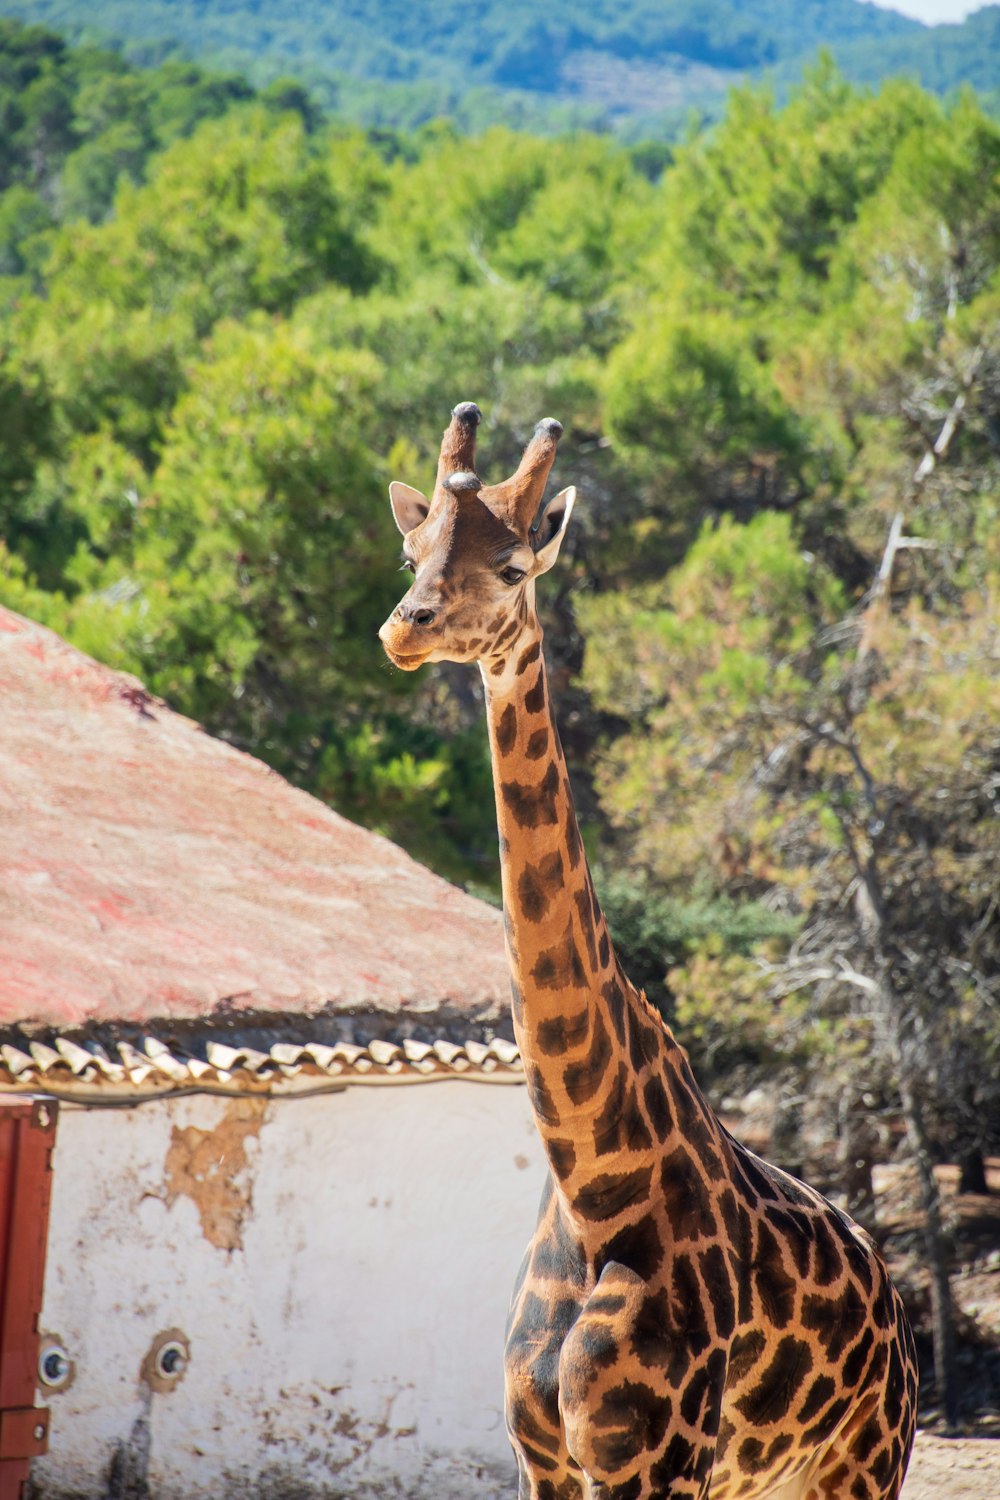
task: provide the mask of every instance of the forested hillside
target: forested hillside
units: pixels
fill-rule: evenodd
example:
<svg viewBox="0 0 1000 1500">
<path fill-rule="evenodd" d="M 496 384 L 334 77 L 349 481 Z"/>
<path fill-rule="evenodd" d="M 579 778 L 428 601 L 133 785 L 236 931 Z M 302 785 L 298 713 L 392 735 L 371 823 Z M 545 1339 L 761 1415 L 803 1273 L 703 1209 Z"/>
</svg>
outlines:
<svg viewBox="0 0 1000 1500">
<path fill-rule="evenodd" d="M 261 86 L 289 73 L 310 88 L 321 104 L 363 124 L 410 128 L 445 114 L 470 129 L 501 122 L 525 128 L 563 128 L 569 124 L 615 127 L 632 139 L 678 134 L 694 110 L 717 115 L 731 85 L 772 73 L 782 89 L 796 81 L 821 48 L 828 48 L 847 77 L 868 84 L 904 72 L 934 91 L 947 92 L 966 82 L 991 95 L 997 90 L 1000 7 L 992 5 L 961 24 L 927 28 L 892 11 L 855 0 L 636 0 L 554 0 L 542 11 L 528 0 L 470 6 L 413 0 L 224 0 L 104 0 L 98 11 L 84 0 L 0 0 L 0 13 L 47 24 L 75 38 L 112 40 L 141 61 L 162 61 L 170 53 L 242 72 Z"/>
<path fill-rule="evenodd" d="M 564 557 L 541 589 L 564 733 L 615 933 L 632 971 L 675 1021 L 713 1087 L 764 1071 L 786 1129 L 786 1158 L 823 1180 L 884 1155 L 900 1110 L 918 1161 L 948 1152 L 973 1183 L 1000 1140 L 1000 130 L 969 95 L 947 106 L 907 81 L 859 92 L 825 64 L 780 108 L 762 91 L 734 93 L 719 126 L 681 145 L 661 177 L 650 155 L 586 133 L 543 140 L 497 128 L 468 139 L 441 123 L 414 134 L 370 134 L 319 119 L 301 90 L 286 84 L 264 93 L 174 62 L 143 72 L 94 49 L 73 51 L 45 32 L 8 25 L 0 33 L 4 149 L 0 203 L 0 599 L 146 681 L 174 705 L 475 890 L 496 887 L 495 824 L 475 675 L 445 666 L 409 676 L 389 669 L 374 633 L 400 592 L 387 480 L 430 481 L 441 428 L 458 399 L 482 405 L 482 473 L 507 471 L 541 415 L 566 424 L 554 480 L 582 494 Z"/>
</svg>

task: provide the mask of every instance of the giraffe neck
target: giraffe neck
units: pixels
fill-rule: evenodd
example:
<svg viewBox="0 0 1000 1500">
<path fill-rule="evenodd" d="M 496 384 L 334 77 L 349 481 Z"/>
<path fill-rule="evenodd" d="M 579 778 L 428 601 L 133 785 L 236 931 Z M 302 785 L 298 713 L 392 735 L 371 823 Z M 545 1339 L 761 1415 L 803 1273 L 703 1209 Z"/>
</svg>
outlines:
<svg viewBox="0 0 1000 1500">
<path fill-rule="evenodd" d="M 670 1128 L 671 1099 L 679 1083 L 686 1098 L 694 1086 L 685 1054 L 646 1001 L 621 972 L 597 898 L 580 836 L 564 757 L 552 711 L 537 622 L 531 622 L 507 659 L 482 663 L 498 816 L 507 951 L 511 971 L 514 1024 L 536 1121 L 557 1181 L 599 1179 L 624 1151 L 639 1164 L 647 1147 L 651 1163 Z"/>
</svg>

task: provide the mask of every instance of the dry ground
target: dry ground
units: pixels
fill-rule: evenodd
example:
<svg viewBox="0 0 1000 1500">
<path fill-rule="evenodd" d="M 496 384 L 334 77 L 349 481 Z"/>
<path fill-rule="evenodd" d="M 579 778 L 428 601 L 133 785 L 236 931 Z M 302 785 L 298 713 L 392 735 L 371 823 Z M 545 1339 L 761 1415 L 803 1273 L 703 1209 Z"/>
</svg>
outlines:
<svg viewBox="0 0 1000 1500">
<path fill-rule="evenodd" d="M 1000 1439 L 964 1438 L 949 1440 L 926 1433 L 919 1433 L 902 1495 L 902 1500 L 1000 1500 Z"/>
</svg>

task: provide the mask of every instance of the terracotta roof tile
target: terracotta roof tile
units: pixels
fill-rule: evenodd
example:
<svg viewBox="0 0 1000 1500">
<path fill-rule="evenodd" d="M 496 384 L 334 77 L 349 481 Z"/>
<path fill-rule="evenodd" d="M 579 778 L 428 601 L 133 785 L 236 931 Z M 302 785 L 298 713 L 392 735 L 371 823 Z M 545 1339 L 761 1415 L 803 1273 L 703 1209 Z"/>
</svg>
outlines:
<svg viewBox="0 0 1000 1500">
<path fill-rule="evenodd" d="M 428 1035 L 485 1035 L 507 1019 L 509 993 L 500 914 L 426 871 L 390 842 L 361 829 L 151 697 L 138 681 L 101 666 L 41 627 L 0 608 L 0 1028 L 33 1028 L 76 1039 L 105 1023 L 131 1023 L 163 1035 L 163 1022 L 270 1017 L 274 1034 L 295 1044 L 287 1018 L 379 1014 L 400 1019 L 399 1037 L 422 1026 Z M 154 1050 L 86 1067 L 124 1069 L 129 1078 L 169 1079 L 168 1053 Z M 43 1073 L 58 1066 L 79 1078 L 82 1060 L 70 1044 L 33 1062 Z M 430 1055 L 380 1064 L 367 1050 L 344 1067 L 424 1067 Z M 15 1075 L 23 1043 L 1 1052 Z"/>
<path fill-rule="evenodd" d="M 308 1092 L 314 1088 L 359 1083 L 413 1082 L 460 1077 L 497 1082 L 523 1082 L 523 1071 L 517 1047 L 499 1037 L 487 1044 L 472 1039 L 463 1045 L 441 1040 L 432 1044 L 394 1043 L 375 1038 L 365 1046 L 340 1043 L 334 1047 L 276 1040 L 267 1052 L 248 1047 L 233 1047 L 209 1040 L 201 1057 L 168 1046 L 154 1034 L 144 1036 L 140 1047 L 121 1039 L 116 1045 L 117 1058 L 101 1045 L 56 1035 L 48 1043 L 33 1038 L 21 1047 L 6 1042 L 0 1049 L 0 1091 L 44 1093 L 82 1102 L 102 1103 L 194 1091 L 264 1094 L 278 1096 Z"/>
</svg>

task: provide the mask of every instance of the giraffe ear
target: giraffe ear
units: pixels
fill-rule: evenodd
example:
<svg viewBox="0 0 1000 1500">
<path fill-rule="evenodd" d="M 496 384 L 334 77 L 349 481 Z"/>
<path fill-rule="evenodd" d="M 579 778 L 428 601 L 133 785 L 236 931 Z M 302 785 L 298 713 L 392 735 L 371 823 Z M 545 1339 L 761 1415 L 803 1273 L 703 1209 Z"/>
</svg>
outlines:
<svg viewBox="0 0 1000 1500">
<path fill-rule="evenodd" d="M 393 516 L 400 531 L 404 536 L 424 521 L 429 511 L 429 503 L 420 491 L 400 481 L 393 481 L 389 487 L 390 499 Z"/>
<path fill-rule="evenodd" d="M 570 486 L 553 497 L 544 507 L 532 537 L 532 544 L 536 558 L 535 576 L 549 570 L 556 562 L 563 538 L 572 512 L 576 497 L 575 486 Z"/>
</svg>

